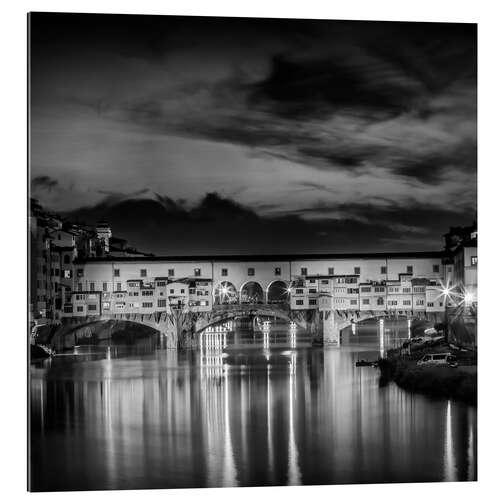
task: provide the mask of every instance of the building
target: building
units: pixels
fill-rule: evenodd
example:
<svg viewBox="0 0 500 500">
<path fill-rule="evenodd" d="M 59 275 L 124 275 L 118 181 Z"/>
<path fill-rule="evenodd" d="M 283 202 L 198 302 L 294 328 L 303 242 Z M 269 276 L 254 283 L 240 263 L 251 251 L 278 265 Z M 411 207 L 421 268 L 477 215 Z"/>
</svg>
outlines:
<svg viewBox="0 0 500 500">
<path fill-rule="evenodd" d="M 144 256 L 136 257 L 103 257 L 77 258 L 74 262 L 73 299 L 63 309 L 69 311 L 80 305 L 83 293 L 102 294 L 102 314 L 167 312 L 173 307 L 196 311 L 210 311 L 212 307 L 237 303 L 285 303 L 293 310 L 394 311 L 398 312 L 423 311 L 442 312 L 445 306 L 442 294 L 447 254 L 443 252 L 423 252 L 418 253 L 298 255 L 262 256 L 159 257 Z M 95 301 L 93 297 L 88 299 L 93 305 Z"/>
</svg>

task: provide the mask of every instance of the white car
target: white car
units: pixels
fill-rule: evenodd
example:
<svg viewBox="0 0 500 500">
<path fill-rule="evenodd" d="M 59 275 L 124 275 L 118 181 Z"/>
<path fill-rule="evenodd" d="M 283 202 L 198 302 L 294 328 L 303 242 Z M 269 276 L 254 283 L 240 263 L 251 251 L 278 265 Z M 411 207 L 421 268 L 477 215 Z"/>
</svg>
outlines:
<svg viewBox="0 0 500 500">
<path fill-rule="evenodd" d="M 428 354 L 424 355 L 421 359 L 417 361 L 417 365 L 422 366 L 444 366 L 457 367 L 458 365 L 457 358 L 450 353 L 438 353 L 434 354 Z"/>
</svg>

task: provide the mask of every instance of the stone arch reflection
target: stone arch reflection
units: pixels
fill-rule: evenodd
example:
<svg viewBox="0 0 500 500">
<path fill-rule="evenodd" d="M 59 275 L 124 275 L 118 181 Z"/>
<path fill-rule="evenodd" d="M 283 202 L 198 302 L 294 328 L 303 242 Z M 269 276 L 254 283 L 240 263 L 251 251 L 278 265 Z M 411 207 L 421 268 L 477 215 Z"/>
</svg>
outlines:
<svg viewBox="0 0 500 500">
<path fill-rule="evenodd" d="M 258 282 L 250 281 L 242 285 L 240 292 L 240 303 L 245 304 L 260 304 L 264 303 L 264 292 L 262 287 Z"/>
<path fill-rule="evenodd" d="M 216 286 L 214 292 L 214 305 L 221 305 L 234 304 L 238 303 L 238 293 L 236 287 L 231 282 L 227 281 L 223 281 Z"/>
</svg>

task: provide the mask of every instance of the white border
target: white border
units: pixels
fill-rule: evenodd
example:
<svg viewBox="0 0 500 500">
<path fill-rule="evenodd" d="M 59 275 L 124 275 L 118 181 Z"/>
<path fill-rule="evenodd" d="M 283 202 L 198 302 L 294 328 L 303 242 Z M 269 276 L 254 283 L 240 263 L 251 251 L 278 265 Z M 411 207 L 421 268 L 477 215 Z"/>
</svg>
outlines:
<svg viewBox="0 0 500 500">
<path fill-rule="evenodd" d="M 449 483 L 281 488 L 194 490 L 119 491 L 113 492 L 37 494 L 41 498 L 74 496 L 94 498 L 134 498 L 138 496 L 181 498 L 196 496 L 218 500 L 231 497 L 252 498 L 256 495 L 268 497 L 295 498 L 312 495 L 324 498 L 345 495 L 351 498 L 414 498 L 448 496 L 459 499 L 482 495 L 488 499 L 497 495 L 498 457 L 500 453 L 498 388 L 500 323 L 496 317 L 498 291 L 496 274 L 500 234 L 498 194 L 498 133 L 500 80 L 499 76 L 500 16 L 494 1 L 478 2 L 458 0 L 420 0 L 416 2 L 392 0 L 308 1 L 304 2 L 254 0 L 250 2 L 170 0 L 166 2 L 145 0 L 95 1 L 19 1 L 2 6 L 0 34 L 2 38 L 2 160 L 2 230 L 1 261 L 6 275 L 2 274 L 1 299 L 2 308 L 1 377 L 1 431 L 2 477 L 0 488 L 5 498 L 26 497 L 26 371 L 25 323 L 26 309 L 26 12 L 31 11 L 57 11 L 278 17 L 459 22 L 479 22 L 479 230 L 480 328 L 479 483 Z"/>
</svg>

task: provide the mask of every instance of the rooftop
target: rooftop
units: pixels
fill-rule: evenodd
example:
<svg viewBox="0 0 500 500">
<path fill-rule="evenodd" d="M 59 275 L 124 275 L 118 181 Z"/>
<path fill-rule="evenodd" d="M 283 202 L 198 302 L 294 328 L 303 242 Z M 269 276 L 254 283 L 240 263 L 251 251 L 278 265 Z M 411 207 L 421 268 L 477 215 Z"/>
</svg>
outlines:
<svg viewBox="0 0 500 500">
<path fill-rule="evenodd" d="M 317 254 L 280 254 L 258 255 L 206 255 L 184 256 L 145 256 L 140 258 L 131 256 L 116 257 L 112 256 L 104 257 L 98 257 L 83 259 L 78 259 L 76 263 L 95 262 L 205 262 L 278 262 L 328 260 L 351 260 L 355 259 L 364 260 L 385 259 L 430 258 L 441 259 L 447 257 L 448 253 L 444 251 L 429 251 L 425 252 L 399 252 L 377 253 L 339 253 Z"/>
</svg>

